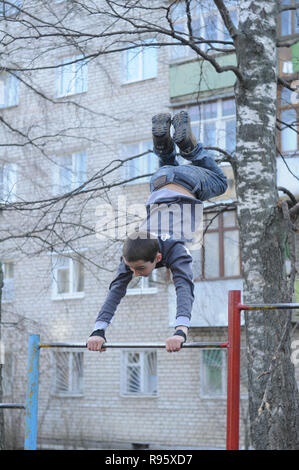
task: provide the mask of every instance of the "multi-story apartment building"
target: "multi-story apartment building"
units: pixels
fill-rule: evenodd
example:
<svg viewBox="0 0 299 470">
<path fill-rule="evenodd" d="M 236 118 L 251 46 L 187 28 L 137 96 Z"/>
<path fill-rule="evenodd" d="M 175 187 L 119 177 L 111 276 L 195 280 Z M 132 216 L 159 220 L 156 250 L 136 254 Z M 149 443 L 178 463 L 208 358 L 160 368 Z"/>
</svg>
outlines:
<svg viewBox="0 0 299 470">
<path fill-rule="evenodd" d="M 88 201 L 84 193 L 67 201 L 66 220 L 77 221 L 78 210 L 81 218 L 80 234 L 72 239 L 65 226 L 65 235 L 60 244 L 52 233 L 44 232 L 40 251 L 37 232 L 31 236 L 30 243 L 11 240 L 2 254 L 4 282 L 2 304 L 2 334 L 5 342 L 4 389 L 5 400 L 22 402 L 25 392 L 26 345 L 29 333 L 40 333 L 43 341 L 83 342 L 87 339 L 93 328 L 96 315 L 105 297 L 119 260 L 121 244 L 101 239 L 103 207 L 113 207 L 113 215 L 125 212 L 133 217 L 137 210 L 134 204 L 144 204 L 149 193 L 148 177 L 134 178 L 152 173 L 157 167 L 157 159 L 151 151 L 151 116 L 159 112 L 175 112 L 186 108 L 190 113 L 194 132 L 206 146 L 220 147 L 232 153 L 235 146 L 234 74 L 228 72 L 219 76 L 186 47 L 141 47 L 101 57 L 99 61 L 78 61 L 82 57 L 70 45 L 62 51 L 54 47 L 47 57 L 60 65 L 57 69 L 38 70 L 34 74 L 35 89 L 48 93 L 48 102 L 16 77 L 4 73 L 0 74 L 2 114 L 20 125 L 30 114 L 34 127 L 53 137 L 47 140 L 47 158 L 31 145 L 1 151 L 1 197 L 5 202 L 43 200 L 70 192 L 91 179 L 93 194 Z M 221 448 L 225 447 L 226 405 L 226 352 L 221 350 L 183 350 L 176 354 L 169 354 L 162 350 L 109 350 L 101 355 L 87 350 L 59 350 L 41 351 L 38 445 L 42 448 L 57 446 L 107 447 L 113 443 L 120 448 L 135 445 L 168 447 Z M 229 290 L 242 289 L 239 235 L 234 203 L 235 197 L 233 174 L 230 166 L 224 163 L 223 168 L 228 177 L 229 187 L 224 195 L 205 203 L 206 230 L 203 249 L 194 253 L 195 299 L 188 341 L 224 341 L 227 336 L 227 298 Z M 134 279 L 118 309 L 114 321 L 107 330 L 107 339 L 112 342 L 162 342 L 172 333 L 175 314 L 175 292 L 167 271 L 161 268 L 148 278 Z M 278 183 L 299 196 L 296 174 L 299 159 L 297 133 L 286 127 L 280 134 L 278 165 Z M 215 9 L 204 15 L 200 9 L 193 9 L 193 20 L 209 39 L 216 31 L 220 41 L 229 35 Z M 248 425 L 245 350 L 245 341 L 243 337 L 241 387 L 241 445 L 247 445 Z M 297 76 L 297 44 L 282 51 L 279 64 L 283 74 Z M 293 40 L 296 32 L 295 11 L 281 15 L 280 38 Z M 22 412 L 11 410 L 5 414 L 12 437 L 22 428 Z M 8 221 L 5 211 L 1 216 L 3 227 L 11 223 L 10 233 L 29 223 L 23 214 L 17 213 L 15 221 Z M 143 155 L 126 163 L 102 179 L 97 179 L 112 162 L 139 154 Z M 292 122 L 297 108 L 283 104 L 284 93 L 278 93 L 281 100 L 280 112 L 284 121 Z M 185 16 L 178 11 L 175 23 L 179 32 L 187 28 Z M 228 210 L 215 217 L 218 203 L 230 203 Z M 223 53 L 219 59 L 224 63 L 234 63 L 234 55 Z M 49 217 L 57 216 L 63 200 L 53 208 Z M 92 119 L 84 114 L 87 107 L 94 110 Z M 86 19 L 76 14 L 73 20 L 78 24 Z M 238 22 L 237 9 L 232 8 L 232 18 Z M 84 231 L 85 224 L 95 228 L 95 232 Z M 57 1 L 56 9 L 64 9 L 64 2 Z M 66 99 L 77 105 L 61 106 Z M 122 227 L 115 225 L 117 239 Z M 38 224 L 38 215 L 32 210 L 31 214 Z M 112 187 L 101 191 L 106 183 Z"/>
</svg>

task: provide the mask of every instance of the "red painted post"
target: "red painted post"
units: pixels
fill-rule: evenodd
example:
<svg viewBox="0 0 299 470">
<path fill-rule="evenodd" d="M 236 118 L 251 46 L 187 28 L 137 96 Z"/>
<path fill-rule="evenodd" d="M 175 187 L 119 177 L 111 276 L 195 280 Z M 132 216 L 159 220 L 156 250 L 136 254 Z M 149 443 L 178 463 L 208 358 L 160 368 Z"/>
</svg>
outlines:
<svg viewBox="0 0 299 470">
<path fill-rule="evenodd" d="M 240 325 L 240 308 L 241 292 L 237 290 L 229 291 L 228 304 L 228 349 L 227 388 L 227 435 L 226 450 L 239 450 L 239 418 L 240 396 L 240 334 L 241 330 Z"/>
</svg>

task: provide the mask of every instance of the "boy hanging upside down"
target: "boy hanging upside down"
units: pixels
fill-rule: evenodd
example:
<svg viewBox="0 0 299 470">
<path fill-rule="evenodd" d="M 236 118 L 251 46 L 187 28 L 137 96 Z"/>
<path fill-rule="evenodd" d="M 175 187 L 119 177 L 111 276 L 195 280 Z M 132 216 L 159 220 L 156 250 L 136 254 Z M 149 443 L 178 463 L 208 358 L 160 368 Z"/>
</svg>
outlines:
<svg viewBox="0 0 299 470">
<path fill-rule="evenodd" d="M 147 228 L 154 211 L 158 207 L 173 205 L 180 208 L 185 204 L 189 204 L 193 210 L 205 200 L 223 194 L 227 188 L 226 177 L 214 160 L 203 147 L 201 143 L 197 143 L 192 133 L 188 112 L 182 111 L 173 117 L 172 122 L 170 114 L 158 114 L 152 118 L 152 128 L 154 151 L 159 158 L 159 168 L 152 177 L 150 181 L 150 187 L 151 195 L 147 202 L 147 219 L 145 229 L 128 236 L 123 245 L 122 258 L 115 278 L 110 285 L 107 297 L 97 317 L 94 330 L 88 340 L 87 345 L 88 349 L 94 351 L 105 351 L 105 330 L 111 321 L 117 307 L 121 300 L 125 296 L 127 287 L 133 276 L 149 276 L 153 270 L 164 266 L 171 270 L 177 298 L 177 309 L 174 334 L 166 340 L 166 350 L 170 352 L 180 351 L 182 343 L 186 341 L 194 298 L 194 289 L 192 267 L 192 258 L 189 251 L 185 245 L 186 238 L 172 235 L 177 227 L 173 227 L 172 234 L 164 235 L 159 231 L 155 234 Z M 191 164 L 179 165 L 176 159 L 176 153 L 175 144 L 179 147 L 180 153 Z M 174 136 L 170 136 L 170 127 L 172 123 L 174 130 Z"/>
</svg>

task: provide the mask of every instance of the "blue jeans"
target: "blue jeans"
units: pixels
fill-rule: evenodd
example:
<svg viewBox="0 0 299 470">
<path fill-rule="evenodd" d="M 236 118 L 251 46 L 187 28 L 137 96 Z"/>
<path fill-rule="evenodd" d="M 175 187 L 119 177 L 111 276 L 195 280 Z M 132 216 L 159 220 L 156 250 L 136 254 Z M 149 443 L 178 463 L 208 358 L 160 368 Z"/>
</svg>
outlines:
<svg viewBox="0 0 299 470">
<path fill-rule="evenodd" d="M 159 158 L 159 168 L 150 179 L 150 191 L 152 192 L 159 189 L 165 185 L 171 183 L 175 183 L 184 187 L 193 193 L 196 198 L 202 201 L 221 195 L 227 190 L 227 179 L 220 167 L 203 147 L 201 143 L 198 143 L 192 152 L 183 155 L 183 157 L 191 162 L 191 164 L 181 165 L 176 161 L 176 150 L 169 154 L 156 154 Z"/>
</svg>

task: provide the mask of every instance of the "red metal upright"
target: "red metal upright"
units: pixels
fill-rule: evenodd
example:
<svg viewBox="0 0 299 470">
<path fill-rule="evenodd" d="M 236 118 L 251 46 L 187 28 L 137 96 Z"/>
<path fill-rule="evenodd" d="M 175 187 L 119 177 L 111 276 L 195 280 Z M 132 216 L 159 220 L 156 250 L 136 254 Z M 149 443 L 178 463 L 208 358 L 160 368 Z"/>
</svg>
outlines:
<svg viewBox="0 0 299 470">
<path fill-rule="evenodd" d="M 226 450 L 239 450 L 239 419 L 240 397 L 240 334 L 241 330 L 240 325 L 240 307 L 241 293 L 238 289 L 234 291 L 229 291 L 228 320 L 228 343 L 227 347 L 228 351 L 227 388 L 227 435 Z"/>
</svg>

